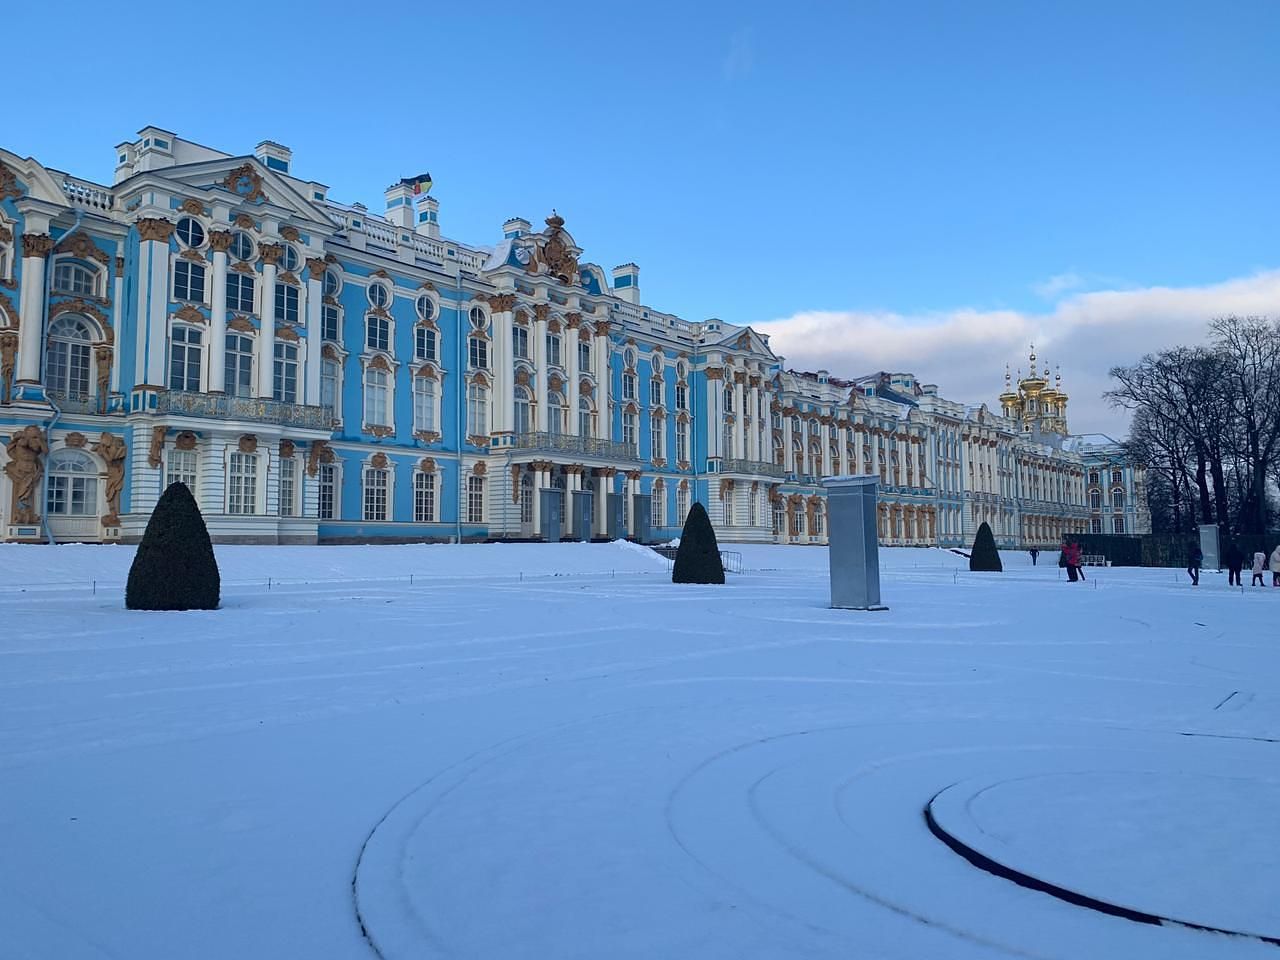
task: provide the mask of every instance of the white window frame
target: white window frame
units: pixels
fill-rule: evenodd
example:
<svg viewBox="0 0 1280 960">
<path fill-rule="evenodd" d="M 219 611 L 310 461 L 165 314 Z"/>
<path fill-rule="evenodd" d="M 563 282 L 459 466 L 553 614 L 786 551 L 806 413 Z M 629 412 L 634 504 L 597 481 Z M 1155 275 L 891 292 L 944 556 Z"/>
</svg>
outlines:
<svg viewBox="0 0 1280 960">
<path fill-rule="evenodd" d="M 466 504 L 467 516 L 466 522 L 470 525 L 482 525 L 486 522 L 485 517 L 487 506 L 486 476 L 472 474 L 467 477 Z"/>
<path fill-rule="evenodd" d="M 260 455 L 256 453 L 248 454 L 233 450 L 229 454 L 226 478 L 226 511 L 227 515 L 246 516 L 258 515 L 262 499 L 259 488 L 262 476 L 259 463 Z"/>
<path fill-rule="evenodd" d="M 166 473 L 165 486 L 166 490 L 173 482 L 183 482 L 198 500 L 199 468 L 199 455 L 197 449 L 181 450 L 171 447 L 166 450 L 165 461 L 165 469 Z"/>
<path fill-rule="evenodd" d="M 361 516 L 363 522 L 390 522 L 392 514 L 393 494 L 393 471 L 390 464 L 384 468 L 379 468 L 366 464 L 362 471 L 361 496 Z M 381 491 L 381 516 L 376 515 L 378 505 L 378 495 Z M 380 492 L 378 483 L 382 486 Z"/>
<path fill-rule="evenodd" d="M 394 430 L 394 391 L 395 375 L 394 371 L 366 364 L 362 373 L 362 408 L 361 412 L 362 424 L 366 429 L 370 427 L 386 427 Z M 370 416 L 370 398 L 372 389 L 382 389 L 385 395 L 385 422 L 380 422 Z M 376 386 L 370 382 L 374 376 L 386 377 L 384 385 Z"/>
<path fill-rule="evenodd" d="M 439 432 L 441 392 L 437 378 L 421 376 L 415 376 L 412 383 L 413 415 L 413 428 L 415 432 Z"/>
<path fill-rule="evenodd" d="M 418 470 L 414 471 L 414 523 L 433 523 L 438 522 L 439 493 L 439 485 L 436 472 Z"/>
<path fill-rule="evenodd" d="M 298 502 L 299 486 L 299 461 L 296 455 L 292 457 L 281 457 L 278 462 L 279 469 L 278 490 L 278 512 L 280 517 L 294 517 L 299 516 Z"/>
</svg>

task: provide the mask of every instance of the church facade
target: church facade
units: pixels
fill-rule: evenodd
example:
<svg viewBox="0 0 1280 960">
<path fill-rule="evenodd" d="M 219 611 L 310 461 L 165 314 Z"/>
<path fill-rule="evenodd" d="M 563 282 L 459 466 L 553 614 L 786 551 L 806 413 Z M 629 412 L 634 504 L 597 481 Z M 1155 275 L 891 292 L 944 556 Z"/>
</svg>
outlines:
<svg viewBox="0 0 1280 960">
<path fill-rule="evenodd" d="M 759 331 L 713 319 L 695 322 L 644 305 L 635 263 L 606 270 L 588 261 L 561 217 L 507 220 L 490 246 L 467 245 L 441 236 L 438 201 L 410 179 L 387 188 L 382 212 L 329 199 L 327 185 L 295 174 L 291 150 L 265 141 L 250 155 L 233 156 L 150 126 L 119 147 L 113 184 L 94 183 L 0 150 L 0 541 L 137 541 L 162 490 L 173 481 L 189 485 L 217 542 L 285 543 L 632 537 L 653 542 L 676 536 L 693 501 L 702 501 L 724 541 L 825 543 L 824 476 L 865 471 L 881 476 L 881 536 L 885 543 L 962 545 L 985 519 L 1005 546 L 1050 545 L 1067 532 L 1143 532 L 1143 478 L 1109 438 L 1066 434 L 1066 394 L 1035 374 L 1007 386 L 999 412 L 947 401 L 910 375 L 884 373 L 850 381 L 789 370 Z"/>
</svg>

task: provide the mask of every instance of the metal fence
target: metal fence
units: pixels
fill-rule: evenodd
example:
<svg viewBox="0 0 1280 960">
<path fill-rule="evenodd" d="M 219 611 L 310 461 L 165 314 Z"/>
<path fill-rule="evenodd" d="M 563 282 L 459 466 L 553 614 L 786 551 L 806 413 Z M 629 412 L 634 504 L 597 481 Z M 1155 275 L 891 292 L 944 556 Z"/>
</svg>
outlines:
<svg viewBox="0 0 1280 960">
<path fill-rule="evenodd" d="M 743 572 L 743 562 L 742 553 L 735 551 L 719 551 L 724 572 L 739 574 Z M 654 551 L 668 560 L 669 566 L 673 565 L 678 551 L 678 547 L 662 546 L 651 547 Z"/>
<path fill-rule="evenodd" d="M 333 427 L 333 412 L 331 407 L 289 403 L 263 398 L 251 398 L 170 390 L 157 397 L 157 413 L 221 419 L 237 419 L 330 431 Z"/>
</svg>

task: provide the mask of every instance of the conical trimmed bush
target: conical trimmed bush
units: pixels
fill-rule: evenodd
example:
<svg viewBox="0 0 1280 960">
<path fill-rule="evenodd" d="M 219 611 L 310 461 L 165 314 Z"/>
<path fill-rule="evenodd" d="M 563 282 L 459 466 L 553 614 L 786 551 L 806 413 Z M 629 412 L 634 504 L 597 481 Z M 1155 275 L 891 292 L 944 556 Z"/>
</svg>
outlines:
<svg viewBox="0 0 1280 960">
<path fill-rule="evenodd" d="M 126 608 L 140 610 L 168 610 L 217 609 L 220 599 L 220 577 L 210 537 L 195 499 L 185 484 L 176 481 L 166 489 L 153 511 L 130 569 L 126 591 Z"/>
<path fill-rule="evenodd" d="M 673 568 L 673 583 L 722 584 L 726 582 L 717 540 L 706 510 L 700 502 L 694 502 L 685 522 Z"/>
<path fill-rule="evenodd" d="M 987 523 L 983 522 L 978 529 L 970 556 L 970 570 L 985 572 L 1002 572 L 1002 564 L 991 529 Z"/>
</svg>

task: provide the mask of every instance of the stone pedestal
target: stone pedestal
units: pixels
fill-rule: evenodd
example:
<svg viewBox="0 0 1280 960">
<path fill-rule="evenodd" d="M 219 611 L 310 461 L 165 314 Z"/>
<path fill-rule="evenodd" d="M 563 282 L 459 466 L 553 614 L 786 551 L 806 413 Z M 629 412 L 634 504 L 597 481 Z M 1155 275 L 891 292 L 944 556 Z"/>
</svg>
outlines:
<svg viewBox="0 0 1280 960">
<path fill-rule="evenodd" d="M 886 610 L 881 603 L 878 556 L 877 521 L 877 496 L 878 482 L 875 476 L 827 477 L 822 481 L 827 491 L 828 528 L 831 604 L 833 608 L 861 610 Z"/>
</svg>

